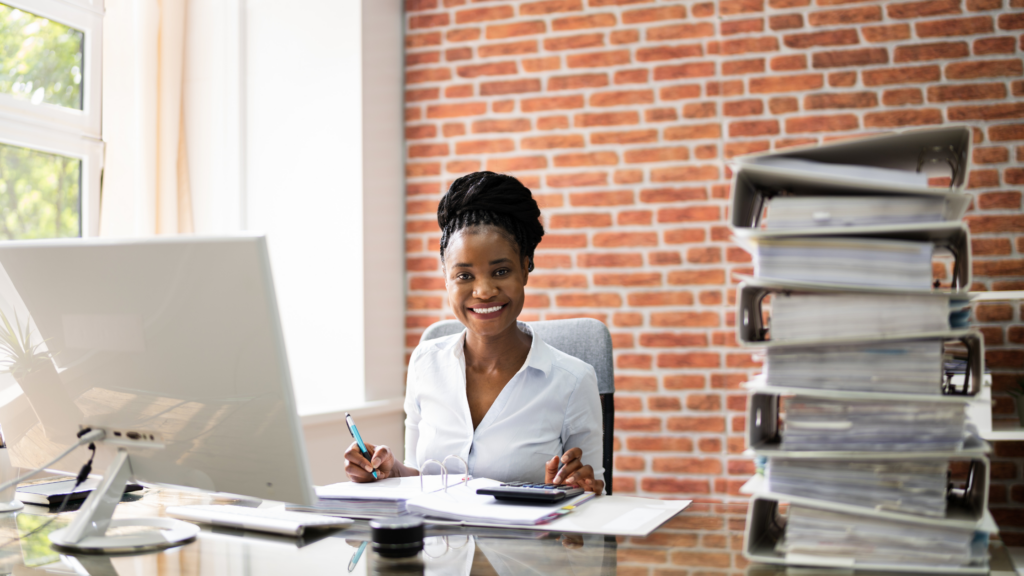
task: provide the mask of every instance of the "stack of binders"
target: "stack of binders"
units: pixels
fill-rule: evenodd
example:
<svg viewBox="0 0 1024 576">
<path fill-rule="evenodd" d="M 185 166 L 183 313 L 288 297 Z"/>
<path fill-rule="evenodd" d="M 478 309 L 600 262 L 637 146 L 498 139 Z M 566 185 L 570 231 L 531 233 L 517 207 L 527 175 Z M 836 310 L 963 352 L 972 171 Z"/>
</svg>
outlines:
<svg viewBox="0 0 1024 576">
<path fill-rule="evenodd" d="M 764 470 L 743 488 L 751 497 L 743 551 L 751 561 L 799 566 L 957 574 L 988 573 L 988 536 L 997 529 L 987 509 L 990 446 L 973 433 L 965 410 L 982 383 L 984 351 L 980 334 L 967 328 L 971 276 L 969 231 L 960 221 L 971 200 L 961 189 L 967 169 L 971 133 L 966 127 L 948 127 L 852 140 L 740 159 L 735 173 L 731 214 L 734 237 L 754 258 L 754 277 L 744 278 L 736 293 L 738 341 L 764 349 L 764 372 L 748 384 L 747 442 L 751 453 L 763 460 Z M 952 379 L 945 368 L 954 359 L 967 367 L 964 375 Z M 932 277 L 952 260 L 952 282 Z"/>
</svg>

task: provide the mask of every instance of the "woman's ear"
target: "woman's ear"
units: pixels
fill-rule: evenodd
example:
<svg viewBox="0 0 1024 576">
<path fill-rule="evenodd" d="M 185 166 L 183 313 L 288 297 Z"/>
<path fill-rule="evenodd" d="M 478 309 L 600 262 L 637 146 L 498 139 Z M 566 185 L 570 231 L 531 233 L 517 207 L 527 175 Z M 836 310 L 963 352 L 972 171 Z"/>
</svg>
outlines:
<svg viewBox="0 0 1024 576">
<path fill-rule="evenodd" d="M 529 273 L 534 269 L 533 263 L 533 259 L 528 256 L 524 256 L 522 261 L 523 277 L 523 284 L 524 286 L 528 283 L 528 279 Z"/>
</svg>

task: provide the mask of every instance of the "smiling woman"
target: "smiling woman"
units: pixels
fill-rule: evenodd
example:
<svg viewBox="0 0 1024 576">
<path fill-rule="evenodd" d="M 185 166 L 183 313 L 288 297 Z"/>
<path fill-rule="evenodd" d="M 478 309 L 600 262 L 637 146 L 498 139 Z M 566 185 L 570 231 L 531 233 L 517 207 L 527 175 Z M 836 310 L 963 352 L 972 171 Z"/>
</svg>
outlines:
<svg viewBox="0 0 1024 576">
<path fill-rule="evenodd" d="M 457 335 L 424 342 L 414 351 L 409 364 L 406 398 L 406 463 L 397 463 L 386 446 L 367 446 L 374 454 L 367 463 L 354 443 L 346 453 L 346 471 L 354 481 L 373 481 L 372 471 L 376 469 L 380 478 L 418 474 L 423 463 L 455 454 L 467 462 L 470 475 L 506 481 L 520 481 L 578 485 L 601 494 L 603 486 L 601 411 L 595 372 L 592 366 L 548 346 L 517 318 L 523 307 L 534 251 L 544 233 L 539 209 L 529 190 L 511 176 L 479 171 L 457 179 L 440 202 L 437 219 L 442 230 L 440 250 L 449 305 L 466 330 Z"/>
</svg>

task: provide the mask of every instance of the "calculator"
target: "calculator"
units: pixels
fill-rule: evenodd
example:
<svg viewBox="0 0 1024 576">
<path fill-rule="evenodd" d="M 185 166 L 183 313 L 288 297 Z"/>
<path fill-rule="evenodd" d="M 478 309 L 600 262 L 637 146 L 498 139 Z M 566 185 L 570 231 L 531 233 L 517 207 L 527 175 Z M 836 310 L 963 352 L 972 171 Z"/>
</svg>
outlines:
<svg viewBox="0 0 1024 576">
<path fill-rule="evenodd" d="M 541 503 L 551 503 L 574 497 L 584 492 L 583 488 L 566 485 L 520 482 L 502 483 L 498 486 L 477 489 L 476 494 L 490 495 L 500 500 L 531 501 Z"/>
</svg>

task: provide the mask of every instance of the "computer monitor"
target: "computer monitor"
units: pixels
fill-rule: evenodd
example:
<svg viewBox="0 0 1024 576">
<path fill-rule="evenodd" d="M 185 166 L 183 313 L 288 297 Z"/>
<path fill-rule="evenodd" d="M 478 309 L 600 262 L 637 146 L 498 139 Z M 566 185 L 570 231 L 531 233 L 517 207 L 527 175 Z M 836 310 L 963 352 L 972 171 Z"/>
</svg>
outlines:
<svg viewBox="0 0 1024 576">
<path fill-rule="evenodd" d="M 103 429 L 107 435 L 98 445 L 96 470 L 108 469 L 102 484 L 90 497 L 71 526 L 50 538 L 61 547 L 94 551 L 129 550 L 163 545 L 168 538 L 186 539 L 192 525 L 167 522 L 164 536 L 154 535 L 155 541 L 128 540 L 117 542 L 103 536 L 118 498 L 125 480 L 233 494 L 312 505 L 315 499 L 285 351 L 265 236 L 239 236 L 222 238 L 176 237 L 139 240 L 75 239 L 0 243 L 0 307 L 17 337 L 39 348 L 21 359 L 0 356 L 0 362 L 18 361 L 0 394 L 0 421 L 14 465 L 32 469 L 78 441 L 75 435 L 81 428 Z M 82 454 L 73 463 L 65 459 L 59 469 L 78 471 Z"/>
</svg>

